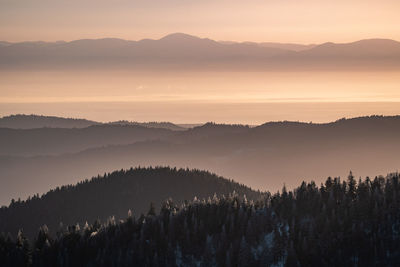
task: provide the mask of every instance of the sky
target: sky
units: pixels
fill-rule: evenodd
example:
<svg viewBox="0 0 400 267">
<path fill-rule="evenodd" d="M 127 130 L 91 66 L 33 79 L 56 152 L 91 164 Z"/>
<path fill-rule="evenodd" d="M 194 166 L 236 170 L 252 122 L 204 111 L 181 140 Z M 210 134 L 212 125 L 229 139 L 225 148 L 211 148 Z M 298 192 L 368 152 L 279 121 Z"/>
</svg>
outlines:
<svg viewBox="0 0 400 267">
<path fill-rule="evenodd" d="M 324 122 L 334 121 L 340 118 L 373 115 L 400 115 L 400 76 L 399 72 L 284 72 L 252 72 L 232 73 L 228 72 L 168 73 L 149 73 L 97 71 L 89 72 L 43 72 L 29 71 L 27 72 L 0 72 L 0 117 L 13 114 L 36 114 L 83 118 L 104 122 L 120 120 L 139 121 L 171 121 L 175 123 L 203 123 L 210 121 L 221 123 L 260 124 L 268 121 L 285 120 Z"/>
<path fill-rule="evenodd" d="M 102 121 L 123 119 L 144 121 L 149 120 L 166 120 L 183 123 L 212 121 L 256 124 L 271 120 L 282 120 L 286 119 L 325 122 L 344 117 L 377 114 L 394 115 L 400 113 L 399 73 L 395 72 L 331 73 L 246 73 L 206 74 L 158 73 L 90 73 L 61 72 L 47 73 L 31 71 L 25 73 L 2 71 L 0 75 L 0 116 L 18 113 L 33 113 L 52 115 L 84 117 Z M 327 42 L 348 42 L 371 38 L 386 38 L 400 41 L 400 0 L 166 0 L 0 0 L 0 40 L 13 42 L 28 41 L 51 41 L 109 37 L 136 40 L 147 38 L 158 39 L 169 34 L 179 32 L 216 40 L 317 44 Z M 300 103 L 301 107 L 288 108 L 285 103 Z M 124 103 L 111 106 L 103 102 Z M 334 105 L 319 105 L 320 102 Z M 88 106 L 88 102 L 96 106 Z M 350 103 L 366 103 L 361 105 Z"/>
<path fill-rule="evenodd" d="M 149 38 L 157 39 L 174 32 L 181 32 L 217 40 L 250 41 L 260 42 L 265 41 L 300 43 L 347 42 L 368 38 L 386 38 L 400 40 L 400 0 L 252 0 L 248 1 L 238 0 L 0 0 L 0 40 L 13 42 L 40 40 L 44 41 L 71 40 L 86 38 L 96 38 L 113 37 L 134 40 Z"/>
</svg>

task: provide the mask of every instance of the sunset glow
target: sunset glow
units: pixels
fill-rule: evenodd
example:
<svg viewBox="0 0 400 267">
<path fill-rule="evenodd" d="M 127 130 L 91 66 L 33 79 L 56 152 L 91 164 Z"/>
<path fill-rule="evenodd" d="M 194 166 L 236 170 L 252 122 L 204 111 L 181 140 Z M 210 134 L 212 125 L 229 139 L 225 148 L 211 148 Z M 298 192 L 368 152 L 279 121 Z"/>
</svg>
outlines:
<svg viewBox="0 0 400 267">
<path fill-rule="evenodd" d="M 218 40 L 268 42 L 266 41 L 300 43 L 349 42 L 369 38 L 386 38 L 400 40 L 400 19 L 398 15 L 400 8 L 400 2 L 396 0 L 338 0 L 334 1 L 318 0 L 297 1 L 293 0 L 253 0 L 249 1 L 229 0 L 191 0 L 187 1 L 179 0 L 164 1 L 160 0 L 147 1 L 115 0 L 62 0 L 58 1 L 46 0 L 26 1 L 0 0 L 0 35 L 2 40 L 14 42 L 38 40 L 42 41 L 73 40 L 85 38 L 98 38 L 111 37 L 135 40 L 146 38 L 158 39 L 172 32 L 184 32 L 199 36 Z"/>
</svg>

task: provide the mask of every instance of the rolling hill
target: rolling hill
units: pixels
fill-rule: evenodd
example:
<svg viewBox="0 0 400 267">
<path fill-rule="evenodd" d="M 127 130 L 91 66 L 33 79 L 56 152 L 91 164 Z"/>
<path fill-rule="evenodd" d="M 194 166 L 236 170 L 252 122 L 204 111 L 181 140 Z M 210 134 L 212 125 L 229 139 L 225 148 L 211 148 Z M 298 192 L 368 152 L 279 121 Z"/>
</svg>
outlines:
<svg viewBox="0 0 400 267">
<path fill-rule="evenodd" d="M 25 201 L 11 203 L 9 207 L 0 208 L 0 232 L 9 232 L 16 234 L 19 229 L 23 229 L 28 236 L 33 237 L 39 227 L 46 224 L 54 234 L 59 228 L 60 221 L 66 226 L 78 223 L 82 225 L 86 222 L 93 223 L 97 218 L 103 221 L 112 216 L 119 218 L 125 218 L 129 209 L 137 218 L 142 213 L 147 213 L 152 202 L 157 210 L 162 202 L 170 198 L 178 205 L 182 204 L 184 200 L 192 200 L 195 196 L 201 199 L 211 197 L 215 194 L 222 195 L 227 195 L 234 192 L 241 196 L 245 195 L 250 199 L 260 199 L 261 194 L 235 182 L 204 171 L 194 170 L 174 169 L 163 167 L 155 168 L 139 168 L 117 171 L 83 181 L 73 185 L 58 187 L 41 196 L 35 196 Z"/>
<path fill-rule="evenodd" d="M 0 148 L 1 146 L 0 156 L 23 156 L 46 155 L 53 155 L 77 152 L 90 148 L 111 145 L 131 144 L 139 141 L 163 139 L 173 134 L 174 131 L 160 128 L 148 127 L 132 124 L 101 124 L 82 128 L 45 128 L 23 129 L 18 129 L 0 128 Z"/>
<path fill-rule="evenodd" d="M 59 117 L 53 116 L 47 116 L 33 115 L 18 114 L 14 115 L 5 116 L 0 118 L 0 128 L 24 129 L 41 128 L 83 128 L 98 124 L 100 123 L 84 119 L 66 118 Z"/>
<path fill-rule="evenodd" d="M 165 139 L 144 141 L 126 145 L 113 145 L 105 147 L 91 148 L 81 152 L 54 156 L 36 156 L 32 157 L 6 156 L 0 157 L 0 183 L 8 185 L 0 188 L 0 203 L 8 204 L 11 198 L 24 198 L 35 193 L 43 193 L 50 189 L 63 184 L 75 183 L 87 177 L 118 169 L 134 166 L 173 166 L 206 169 L 258 189 L 273 191 L 281 189 L 284 183 L 289 188 L 296 186 L 301 179 L 314 179 L 319 184 L 321 177 L 345 176 L 351 170 L 358 176 L 373 176 L 398 170 L 400 159 L 398 152 L 400 148 L 400 116 L 389 117 L 377 116 L 339 120 L 335 122 L 323 124 L 292 122 L 271 122 L 252 128 L 244 126 L 209 124 L 186 131 L 179 131 Z"/>
<path fill-rule="evenodd" d="M 185 130 L 193 127 L 192 125 L 186 126 L 185 125 L 181 126 L 170 122 L 139 122 L 123 120 L 105 123 L 88 120 L 84 119 L 68 118 L 53 116 L 33 115 L 35 114 L 28 115 L 24 114 L 18 114 L 14 115 L 5 116 L 0 118 L 0 128 L 21 129 L 51 128 L 84 128 L 95 125 L 109 125 L 134 125 L 146 127 L 151 128 L 159 128 L 172 130 L 176 131 Z"/>
<path fill-rule="evenodd" d="M 15 235 L 0 234 L 0 266 L 97 266 L 101 267 L 118 266 L 248 266 L 256 267 L 277 266 L 397 266 L 399 261 L 400 229 L 400 178 L 398 173 L 391 174 L 371 179 L 367 178 L 357 181 L 351 172 L 345 180 L 328 178 L 319 186 L 312 182 L 308 183 L 304 182 L 293 190 L 284 190 L 280 193 L 273 194 L 265 193 L 259 200 L 250 201 L 235 194 L 213 197 L 205 201 L 194 199 L 181 205 L 168 201 L 164 202 L 159 212 L 151 208 L 147 214 L 139 216 L 128 213 L 121 221 L 111 218 L 106 221 L 96 221 L 83 226 L 71 225 L 62 227 L 55 238 L 46 226 L 39 227 L 33 240 L 20 231 Z M 10 209 L 16 212 L 21 211 L 25 203 L 15 203 Z M 46 204 L 46 195 L 42 201 L 37 201 L 39 206 Z M 76 215 L 77 208 L 71 213 Z M 53 213 L 60 214 L 58 209 Z M 94 183 L 86 186 L 93 187 Z"/>
</svg>

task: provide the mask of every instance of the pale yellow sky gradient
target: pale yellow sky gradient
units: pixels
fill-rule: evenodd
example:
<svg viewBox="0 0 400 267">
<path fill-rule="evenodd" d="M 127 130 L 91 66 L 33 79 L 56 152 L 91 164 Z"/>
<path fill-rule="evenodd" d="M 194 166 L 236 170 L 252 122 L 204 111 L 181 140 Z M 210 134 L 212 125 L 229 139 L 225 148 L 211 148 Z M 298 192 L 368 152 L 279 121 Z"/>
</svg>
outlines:
<svg viewBox="0 0 400 267">
<path fill-rule="evenodd" d="M 299 120 L 324 122 L 344 117 L 378 114 L 392 115 L 400 114 L 400 72 L 305 72 L 295 73 L 291 72 L 195 73 L 184 72 L 172 73 L 138 73 L 90 72 L 69 71 L 65 72 L 15 71 L 0 71 L 0 116 L 19 113 L 82 117 L 102 121 L 123 119 L 145 121 L 204 122 L 208 121 L 257 124 L 270 120 Z M 386 38 L 400 41 L 400 0 L 172 0 L 0 0 L 0 40 L 13 42 L 28 41 L 49 41 L 112 37 L 133 40 L 147 38 L 158 39 L 171 33 L 180 32 L 216 40 L 299 43 L 348 42 L 372 38 Z"/>
<path fill-rule="evenodd" d="M 173 32 L 182 32 L 218 40 L 294 42 L 298 43 L 347 42 L 368 38 L 386 38 L 400 40 L 400 0 L 394 0 L 252 0 L 248 1 L 234 0 L 90 0 L 0 0 L 0 40 L 16 42 L 39 40 L 49 41 L 112 37 L 135 40 L 146 38 L 156 39 Z"/>
</svg>

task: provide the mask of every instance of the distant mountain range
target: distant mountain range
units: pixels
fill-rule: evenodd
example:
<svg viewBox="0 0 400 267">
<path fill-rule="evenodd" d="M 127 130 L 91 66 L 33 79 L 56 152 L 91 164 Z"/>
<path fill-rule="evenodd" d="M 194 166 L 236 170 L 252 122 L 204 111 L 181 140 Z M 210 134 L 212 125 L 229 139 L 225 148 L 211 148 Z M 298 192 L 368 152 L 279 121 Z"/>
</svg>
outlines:
<svg viewBox="0 0 400 267">
<path fill-rule="evenodd" d="M 284 50 L 297 51 L 308 50 L 318 45 L 315 44 L 311 44 L 303 45 L 305 44 L 287 43 L 267 42 L 259 42 L 261 43 L 253 42 L 243 42 L 223 41 L 219 41 L 219 43 L 231 45 L 234 44 L 241 44 L 254 45 L 264 47 L 272 48 L 276 48 Z"/>
<path fill-rule="evenodd" d="M 323 124 L 292 122 L 271 122 L 255 127 L 239 125 L 222 125 L 210 123 L 184 131 L 174 131 L 162 129 L 144 129 L 131 126 L 118 126 L 116 132 L 127 131 L 123 140 L 131 143 L 121 144 L 118 138 L 105 135 L 103 140 L 88 149 L 84 143 L 80 150 L 79 142 L 75 142 L 75 152 L 46 156 L 40 153 L 35 156 L 21 156 L 17 150 L 25 149 L 18 142 L 29 144 L 29 134 L 22 135 L 20 140 L 9 138 L 16 145 L 8 147 L 8 155 L 0 156 L 0 184 L 7 185 L 0 187 L 0 204 L 8 204 L 11 198 L 24 198 L 35 193 L 42 193 L 59 185 L 75 183 L 87 177 L 118 169 L 134 166 L 172 166 L 205 169 L 236 180 L 257 189 L 275 191 L 281 189 L 284 183 L 290 188 L 303 179 L 316 179 L 317 184 L 322 177 L 347 175 L 350 170 L 361 176 L 372 176 L 399 170 L 400 157 L 398 152 L 400 148 L 400 116 L 387 117 L 381 116 L 373 116 L 339 120 L 335 122 Z M 101 126 L 67 131 L 71 136 L 91 132 L 100 134 L 111 126 Z M 65 133 L 58 129 L 54 129 L 51 139 L 58 140 L 54 145 L 54 150 L 63 139 L 58 133 Z M 50 140 L 38 138 L 32 140 L 30 145 L 39 148 L 41 143 L 47 147 Z M 148 140 L 144 135 L 136 135 L 136 132 L 149 132 Z M 7 139 L 3 141 L 6 148 Z M 139 137 L 138 142 L 133 141 Z"/>
<path fill-rule="evenodd" d="M 0 128 L 25 129 L 41 128 L 45 127 L 50 128 L 83 128 L 94 125 L 99 124 L 98 122 L 93 121 L 84 119 L 66 118 L 51 116 L 30 115 L 20 114 L 15 115 L 5 116 L 0 118 Z"/>
<path fill-rule="evenodd" d="M 66 118 L 51 116 L 16 114 L 17 115 L 12 115 L 0 117 L 0 128 L 23 129 L 48 128 L 83 128 L 95 125 L 132 125 L 141 126 L 149 128 L 159 128 L 172 130 L 176 131 L 183 130 L 196 126 L 200 126 L 198 124 L 194 124 L 186 125 L 188 124 L 179 125 L 168 122 L 139 122 L 123 120 L 105 123 L 88 120 L 84 119 Z"/>
<path fill-rule="evenodd" d="M 175 135 L 174 140 L 181 143 L 187 140 L 193 140 L 197 138 L 201 138 L 205 135 L 220 135 L 228 132 L 245 130 L 249 126 L 241 126 L 233 129 L 230 125 L 223 125 L 207 124 L 203 127 L 199 127 L 194 131 L 188 131 L 190 129 L 184 127 L 197 127 L 196 124 L 180 126 L 169 122 L 141 122 L 119 121 L 103 123 L 82 119 L 65 118 L 52 116 L 26 115 L 13 115 L 0 118 L 0 156 L 40 156 L 79 152 L 89 148 L 100 147 L 111 145 L 117 145 L 132 144 L 140 141 L 159 140 L 164 140 Z M 187 131 L 187 134 L 178 134 L 183 131 Z"/>
<path fill-rule="evenodd" d="M 371 39 L 342 44 L 328 43 L 316 45 L 282 44 L 277 43 L 227 42 L 220 42 L 205 38 L 201 38 L 181 33 L 174 33 L 157 40 L 147 39 L 136 41 L 109 38 L 105 39 L 85 39 L 68 42 L 28 42 L 14 43 L 0 42 L 0 69 L 33 69 L 37 70 L 44 69 L 48 70 L 77 68 L 106 69 L 127 69 L 147 70 L 168 69 L 193 70 L 197 69 L 218 70 L 288 70 L 307 69 L 322 70 L 345 69 L 361 69 L 365 70 L 378 69 L 400 69 L 400 43 L 396 41 L 387 39 Z"/>
<path fill-rule="evenodd" d="M 151 128 L 138 125 L 104 124 L 106 125 L 95 125 L 84 128 L 47 128 L 25 129 L 18 129 L 0 128 L 0 148 L 1 146 L 0 156 L 23 156 L 46 155 L 54 155 L 66 153 L 78 152 L 90 148 L 111 145 L 117 145 L 130 144 L 141 141 L 165 139 L 168 136 L 172 135 L 175 131 L 161 128 Z"/>
<path fill-rule="evenodd" d="M 93 223 L 98 219 L 104 221 L 111 216 L 115 216 L 116 220 L 126 218 L 129 209 L 137 219 L 142 213 L 147 214 L 150 208 L 150 203 L 154 204 L 155 211 L 160 209 L 161 204 L 170 198 L 176 205 L 180 205 L 186 200 L 192 200 L 196 197 L 201 201 L 206 200 L 216 194 L 220 196 L 236 193 L 240 197 L 246 196 L 249 200 L 256 200 L 262 197 L 262 193 L 254 191 L 248 187 L 205 171 L 164 168 L 141 168 L 117 171 L 90 180 L 86 180 L 74 185 L 59 187 L 48 192 L 41 197 L 35 196 L 26 201 L 21 202 L 15 201 L 7 208 L 0 208 L 0 232 L 9 232 L 15 235 L 19 229 L 23 229 L 26 234 L 33 240 L 38 228 L 46 224 L 54 235 L 60 228 L 60 223 L 64 223 L 64 227 L 79 223 L 82 227 L 86 222 Z"/>
<path fill-rule="evenodd" d="M 0 118 L 0 156 L 24 156 L 47 155 L 54 155 L 66 153 L 78 152 L 89 148 L 113 145 L 131 144 L 140 141 L 165 139 L 167 137 L 175 134 L 175 131 L 184 131 L 188 129 L 169 122 L 142 122 L 119 121 L 107 123 L 103 123 L 82 119 L 65 118 L 50 116 L 26 115 L 13 115 Z"/>
</svg>

